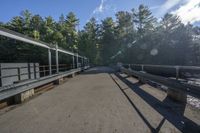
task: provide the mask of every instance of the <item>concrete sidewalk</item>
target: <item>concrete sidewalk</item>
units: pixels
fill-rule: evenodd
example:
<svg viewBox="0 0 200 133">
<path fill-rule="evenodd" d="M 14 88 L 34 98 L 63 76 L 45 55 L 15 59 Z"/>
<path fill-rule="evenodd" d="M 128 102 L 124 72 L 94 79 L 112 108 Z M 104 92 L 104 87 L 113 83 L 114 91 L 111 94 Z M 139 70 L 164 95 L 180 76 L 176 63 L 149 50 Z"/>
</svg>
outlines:
<svg viewBox="0 0 200 133">
<path fill-rule="evenodd" d="M 132 107 L 131 105 L 119 88 L 112 79 L 108 73 L 109 72 L 113 72 L 108 68 L 100 67 L 102 68 L 94 68 L 80 75 L 79 75 L 65 83 L 41 95 L 10 111 L 5 113 L 0 116 L 0 133 L 111 133 L 115 132 L 122 133 L 143 133 L 150 132 L 150 130 L 137 113 Z"/>
</svg>

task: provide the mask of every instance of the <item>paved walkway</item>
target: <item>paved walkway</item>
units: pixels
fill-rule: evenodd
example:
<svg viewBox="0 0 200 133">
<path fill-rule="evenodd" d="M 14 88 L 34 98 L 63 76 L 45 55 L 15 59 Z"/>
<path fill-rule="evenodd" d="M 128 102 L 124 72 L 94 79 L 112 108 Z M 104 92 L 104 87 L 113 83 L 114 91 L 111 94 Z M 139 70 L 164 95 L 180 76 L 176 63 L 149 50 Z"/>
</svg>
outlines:
<svg viewBox="0 0 200 133">
<path fill-rule="evenodd" d="M 88 71 L 69 80 L 65 83 L 52 89 L 12 110 L 0 115 L 0 133 L 116 133 L 148 133 L 152 131 L 148 124 L 144 120 L 138 112 L 138 110 L 133 108 L 133 107 L 126 97 L 122 92 L 119 87 L 114 81 L 109 73 L 112 72 L 109 68 L 101 67 L 99 68 L 93 68 Z M 152 127 L 157 126 L 163 118 L 159 113 L 154 110 L 145 102 L 140 102 L 141 98 L 137 98 L 136 94 L 131 94 L 136 96 L 132 97 L 141 109 L 145 109 L 145 113 L 149 114 L 148 120 L 150 123 L 153 121 Z M 159 129 L 159 131 L 166 132 L 180 132 L 173 125 L 166 121 L 165 120 L 162 124 L 164 128 Z M 147 107 L 142 107 L 142 104 L 146 106 Z M 155 116 L 151 118 L 151 115 L 155 115 Z M 163 96 L 157 96 L 158 98 Z M 153 91 L 150 93 L 154 93 Z"/>
</svg>

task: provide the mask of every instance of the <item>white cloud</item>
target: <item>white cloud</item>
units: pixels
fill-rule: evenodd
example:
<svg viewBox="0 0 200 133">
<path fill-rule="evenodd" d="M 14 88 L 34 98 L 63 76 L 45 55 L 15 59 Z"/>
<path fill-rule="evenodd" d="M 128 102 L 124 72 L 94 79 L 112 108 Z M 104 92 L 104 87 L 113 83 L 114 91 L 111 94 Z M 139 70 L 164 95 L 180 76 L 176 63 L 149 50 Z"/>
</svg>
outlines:
<svg viewBox="0 0 200 133">
<path fill-rule="evenodd" d="M 175 14 L 180 17 L 180 18 L 184 24 L 187 24 L 189 22 L 191 23 L 200 22 L 200 0 L 187 0 L 187 2 L 181 6 L 176 10 L 171 13 Z"/>
<path fill-rule="evenodd" d="M 111 14 L 115 14 L 116 12 L 116 6 L 114 4 L 114 0 L 101 0 L 99 5 L 93 10 L 90 16 L 90 18 L 93 17 L 95 17 L 97 21 L 102 21 L 100 20 L 108 16 L 111 16 Z"/>
<path fill-rule="evenodd" d="M 150 10 L 154 10 L 160 8 L 160 5 L 155 6 L 149 7 Z"/>
<path fill-rule="evenodd" d="M 105 4 L 106 0 L 101 0 L 101 2 L 99 6 L 95 8 L 95 11 L 94 9 L 93 14 L 102 13 L 105 9 Z"/>
<path fill-rule="evenodd" d="M 158 7 L 158 10 L 157 10 L 155 15 L 159 18 L 163 17 L 164 14 L 168 13 L 168 12 L 176 15 L 179 16 L 183 23 L 186 24 L 189 22 L 191 23 L 200 22 L 200 0 L 166 0 L 163 4 Z M 155 7 L 149 8 L 152 10 L 157 9 L 157 7 L 156 5 Z"/>
<path fill-rule="evenodd" d="M 161 5 L 158 11 L 156 16 L 160 17 L 164 15 L 166 13 L 171 9 L 179 4 L 184 1 L 186 0 L 166 0 L 164 4 Z"/>
</svg>

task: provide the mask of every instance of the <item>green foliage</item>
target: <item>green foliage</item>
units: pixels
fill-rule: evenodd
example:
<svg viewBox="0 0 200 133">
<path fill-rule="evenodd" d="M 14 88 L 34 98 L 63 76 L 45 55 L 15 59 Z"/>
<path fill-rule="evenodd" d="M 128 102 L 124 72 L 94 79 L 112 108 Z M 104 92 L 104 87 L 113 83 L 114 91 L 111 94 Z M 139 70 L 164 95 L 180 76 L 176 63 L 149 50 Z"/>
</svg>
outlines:
<svg viewBox="0 0 200 133">
<path fill-rule="evenodd" d="M 23 18 L 20 16 L 16 16 L 15 18 L 14 16 L 10 22 L 7 23 L 9 24 L 7 24 L 10 28 L 11 29 L 15 31 L 17 31 L 21 33 L 23 33 L 23 29 L 24 25 Z"/>
<path fill-rule="evenodd" d="M 45 42 L 56 45 L 70 51 L 76 52 L 89 58 L 92 64 L 102 65 L 106 65 L 119 62 L 128 63 L 151 64 L 182 65 L 200 65 L 200 27 L 194 27 L 190 24 L 185 25 L 181 23 L 180 19 L 178 17 L 171 14 L 167 14 L 158 22 L 147 6 L 141 5 L 137 9 L 134 9 L 130 12 L 126 11 L 120 11 L 116 13 L 116 22 L 112 17 L 105 18 L 101 23 L 97 23 L 94 17 L 89 20 L 81 31 L 78 30 L 79 20 L 73 12 L 68 13 L 65 17 L 62 13 L 58 22 L 56 21 L 50 16 L 44 18 L 39 15 L 34 15 L 27 10 L 21 12 L 21 16 L 15 16 L 7 23 L 0 22 L 0 26 L 22 33 L 26 35 Z M 1 49 L 0 56 L 0 60 L 21 60 L 22 56 L 27 61 L 36 61 L 45 62 L 47 58 L 47 52 L 43 49 L 37 49 L 36 47 L 28 45 L 23 45 L 23 43 L 17 42 L 1 37 L 0 48 Z M 62 56 L 62 61 L 64 61 L 66 57 Z M 18 44 L 13 47 L 12 43 Z M 31 53 L 31 55 L 27 54 Z"/>
<path fill-rule="evenodd" d="M 138 32 L 141 36 L 142 35 L 149 32 L 154 30 L 154 25 L 155 27 L 156 20 L 152 15 L 151 11 L 149 10 L 147 6 L 141 5 L 140 5 L 137 12 L 136 10 L 135 12 L 135 9 L 132 9 L 133 19 L 133 20 L 137 26 Z"/>
<path fill-rule="evenodd" d="M 102 59 L 103 62 L 101 63 L 108 65 L 111 61 L 112 63 L 111 57 L 116 53 L 119 48 L 118 46 L 117 48 L 118 44 L 116 34 L 116 30 L 115 23 L 112 18 L 109 17 L 107 18 L 106 19 L 102 21 L 100 37 L 100 55 Z"/>
<path fill-rule="evenodd" d="M 65 25 L 64 36 L 66 36 L 66 40 L 68 45 L 67 44 L 67 48 L 71 50 L 76 51 L 78 50 L 78 34 L 76 28 L 78 26 L 79 22 L 79 20 L 78 20 L 73 12 L 71 12 L 66 16 Z"/>
<path fill-rule="evenodd" d="M 89 22 L 87 22 L 84 28 L 85 29 L 80 32 L 79 33 L 79 46 L 78 44 L 79 51 L 83 51 L 84 52 L 83 54 L 88 57 L 91 61 L 91 63 L 96 64 L 100 64 L 100 59 L 101 61 L 99 54 L 99 43 L 98 45 L 99 41 L 98 38 L 99 30 L 99 26 L 98 26 L 96 21 L 95 18 L 91 18 Z"/>
</svg>

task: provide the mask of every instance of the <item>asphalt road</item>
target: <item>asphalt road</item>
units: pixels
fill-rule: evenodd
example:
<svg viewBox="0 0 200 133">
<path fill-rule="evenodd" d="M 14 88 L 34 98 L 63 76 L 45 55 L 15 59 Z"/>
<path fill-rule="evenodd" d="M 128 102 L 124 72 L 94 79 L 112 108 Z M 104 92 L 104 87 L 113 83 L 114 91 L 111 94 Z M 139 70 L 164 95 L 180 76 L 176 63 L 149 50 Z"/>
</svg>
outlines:
<svg viewBox="0 0 200 133">
<path fill-rule="evenodd" d="M 86 72 L 68 80 L 67 82 L 52 89 L 14 109 L 0 115 L 0 133 L 148 133 L 152 131 L 148 124 L 141 116 L 122 92 L 119 87 L 114 81 L 113 78 L 112 70 L 105 67 L 99 67 L 97 68 L 93 68 Z M 144 111 L 142 113 L 146 114 L 147 120 L 151 125 L 153 127 L 157 128 L 164 118 L 158 112 L 151 107 L 137 95 L 127 90 L 138 108 Z M 179 130 L 166 120 L 164 120 L 158 131 L 163 132 L 180 132 Z M 156 98 L 162 100 L 166 95 L 161 92 L 158 94 L 150 88 L 149 94 L 154 94 Z M 127 86 L 117 79 L 122 88 Z M 118 77 L 114 76 L 115 80 Z"/>
</svg>

